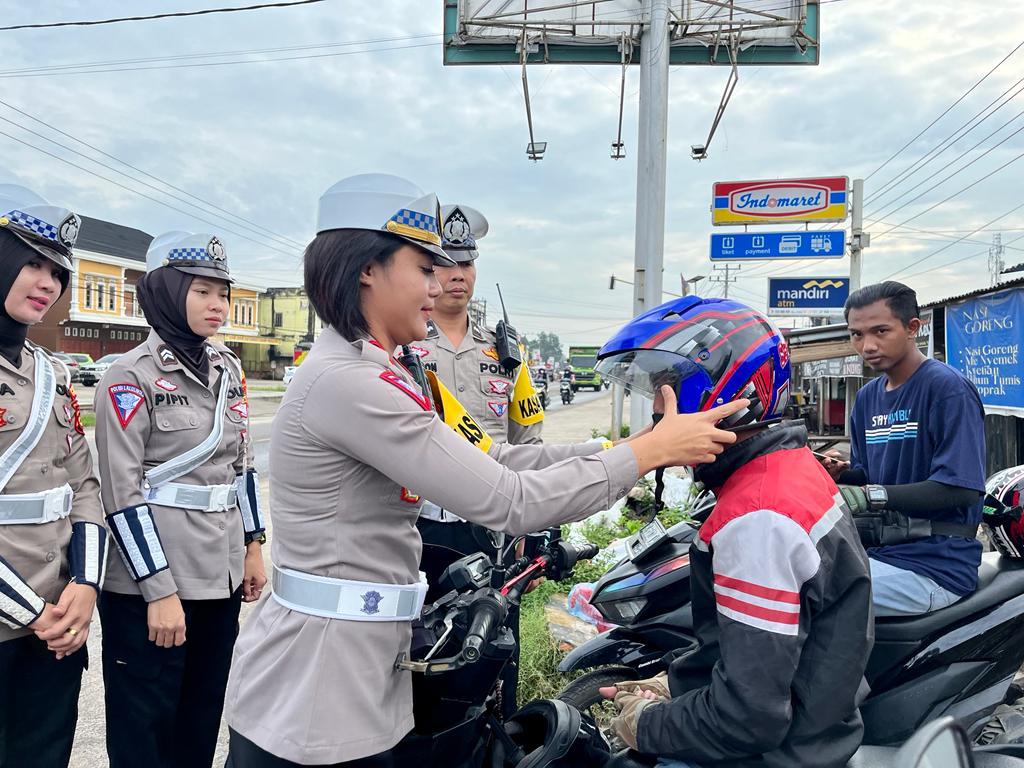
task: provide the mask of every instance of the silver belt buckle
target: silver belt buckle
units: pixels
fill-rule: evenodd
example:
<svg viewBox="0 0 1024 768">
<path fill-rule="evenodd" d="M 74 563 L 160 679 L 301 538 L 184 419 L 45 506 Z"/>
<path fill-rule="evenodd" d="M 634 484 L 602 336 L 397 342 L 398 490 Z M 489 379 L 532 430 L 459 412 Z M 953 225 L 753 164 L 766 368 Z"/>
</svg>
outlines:
<svg viewBox="0 0 1024 768">
<path fill-rule="evenodd" d="M 220 511 L 226 511 L 229 507 L 230 493 L 233 486 L 225 485 L 213 486 L 209 488 L 209 500 L 208 505 L 205 511 L 209 512 Z"/>
</svg>

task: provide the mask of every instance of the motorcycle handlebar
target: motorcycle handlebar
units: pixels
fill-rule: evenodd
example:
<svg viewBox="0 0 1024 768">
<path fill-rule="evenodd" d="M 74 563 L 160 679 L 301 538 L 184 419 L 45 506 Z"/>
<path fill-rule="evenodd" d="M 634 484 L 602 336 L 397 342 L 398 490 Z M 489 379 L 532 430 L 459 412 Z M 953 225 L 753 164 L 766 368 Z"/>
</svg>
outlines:
<svg viewBox="0 0 1024 768">
<path fill-rule="evenodd" d="M 481 648 L 492 639 L 496 629 L 504 621 L 505 608 L 496 598 L 488 597 L 477 601 L 473 608 L 473 614 L 463 646 L 463 655 L 466 661 L 470 663 L 476 662 L 481 657 Z"/>
</svg>

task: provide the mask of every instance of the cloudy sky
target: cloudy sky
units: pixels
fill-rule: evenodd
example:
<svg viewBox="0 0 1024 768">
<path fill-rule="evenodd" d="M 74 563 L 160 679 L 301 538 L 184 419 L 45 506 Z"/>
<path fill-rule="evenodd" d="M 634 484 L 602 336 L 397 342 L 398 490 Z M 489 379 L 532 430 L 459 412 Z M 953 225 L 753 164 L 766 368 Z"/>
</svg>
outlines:
<svg viewBox="0 0 1024 768">
<path fill-rule="evenodd" d="M 498 280 L 521 332 L 555 331 L 567 342 L 601 342 L 631 313 L 630 287 L 607 288 L 610 274 L 632 279 L 638 70 L 628 73 L 624 125 L 627 160 L 608 158 L 617 127 L 619 72 L 615 67 L 530 67 L 530 83 L 536 139 L 549 142 L 544 161 L 532 164 L 524 155 L 527 133 L 518 68 L 441 66 L 442 0 L 329 0 L 308 6 L 109 25 L 0 32 L 0 179 L 24 184 L 79 212 L 156 233 L 172 229 L 218 232 L 227 243 L 234 270 L 246 281 L 269 286 L 299 283 L 301 248 L 313 235 L 316 200 L 330 184 L 350 174 L 378 171 L 404 175 L 447 202 L 471 203 L 489 217 L 492 231 L 481 244 L 478 295 L 488 299 L 494 321 Z M 930 300 L 987 285 L 988 246 L 1001 232 L 1009 265 L 1024 262 L 1024 207 L 1020 201 L 1024 118 L 1024 48 L 1017 51 L 956 105 L 948 109 L 1024 40 L 1024 19 L 1019 0 L 923 0 L 894 4 L 888 0 L 832 0 L 822 6 L 821 61 L 818 67 L 746 68 L 706 161 L 691 161 L 688 148 L 705 137 L 728 73 L 720 68 L 680 67 L 671 70 L 665 288 L 678 290 L 679 275 L 709 274 L 710 191 L 713 181 L 835 175 L 867 178 L 867 229 L 874 237 L 865 257 L 865 281 L 903 277 Z M 81 20 L 249 4 L 240 0 L 51 0 L 43 4 L 5 0 L 2 25 Z M 768 273 L 839 275 L 849 270 L 846 261 L 744 266 L 732 296 L 763 308 Z M 903 172 L 938 147 L 929 163 L 910 176 Z"/>
</svg>

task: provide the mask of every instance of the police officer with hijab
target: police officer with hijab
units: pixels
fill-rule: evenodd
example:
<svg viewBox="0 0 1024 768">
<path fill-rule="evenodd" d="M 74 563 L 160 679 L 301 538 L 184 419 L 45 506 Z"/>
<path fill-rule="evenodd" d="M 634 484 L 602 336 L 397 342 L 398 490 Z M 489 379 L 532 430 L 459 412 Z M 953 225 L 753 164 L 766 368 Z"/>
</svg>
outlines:
<svg viewBox="0 0 1024 768">
<path fill-rule="evenodd" d="M 73 267 L 72 250 L 81 224 L 78 215 L 49 203 L 23 186 L 0 185 L 0 390 L 0 766 L 68 766 L 75 732 L 81 676 L 88 657 L 84 647 L 103 575 L 106 538 L 97 482 L 68 369 L 47 351 L 25 339 L 30 326 L 39 322 L 67 288 Z"/>
<path fill-rule="evenodd" d="M 248 433 L 248 399 L 240 361 L 227 347 L 211 339 L 227 320 L 231 281 L 224 246 L 215 235 L 170 232 L 153 239 L 147 254 L 147 272 L 136 284 L 137 295 L 152 330 L 147 340 L 114 363 L 101 380 L 96 393 L 97 437 L 104 509 L 120 558 L 112 557 L 99 608 L 104 627 L 103 669 L 106 692 L 107 745 L 111 768 L 134 766 L 208 766 L 212 764 L 241 602 L 257 601 L 266 580 L 260 546 L 265 540 L 259 490 Z"/>
<path fill-rule="evenodd" d="M 526 365 L 520 364 L 510 369 L 500 364 L 495 330 L 472 320 L 468 310 L 477 278 L 478 241 L 488 233 L 489 225 L 483 214 L 469 205 L 442 205 L 442 246 L 446 255 L 455 262 L 453 266 L 435 266 L 435 272 L 443 292 L 435 302 L 427 337 L 410 348 L 420 357 L 426 369 L 434 372 L 477 423 L 498 443 L 525 444 L 540 443 L 544 414 Z M 417 524 L 424 544 L 421 566 L 429 581 L 428 602 L 439 597 L 436 585 L 445 568 L 458 558 L 481 551 L 493 558 L 498 555 L 499 536 L 459 517 L 458 510 L 446 510 L 428 500 L 423 505 Z M 502 689 L 502 710 L 506 717 L 515 711 L 518 676 L 518 656 L 505 670 Z M 511 620 L 518 641 L 518 615 Z"/>
</svg>

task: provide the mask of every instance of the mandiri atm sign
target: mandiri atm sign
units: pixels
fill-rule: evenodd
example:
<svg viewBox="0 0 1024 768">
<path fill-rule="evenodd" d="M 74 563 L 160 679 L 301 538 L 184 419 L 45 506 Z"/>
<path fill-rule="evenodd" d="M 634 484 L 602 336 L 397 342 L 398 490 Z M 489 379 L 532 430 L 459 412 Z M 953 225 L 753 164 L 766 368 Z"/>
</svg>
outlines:
<svg viewBox="0 0 1024 768">
<path fill-rule="evenodd" d="M 836 222 L 846 220 L 849 177 L 841 176 L 767 181 L 716 182 L 713 187 L 712 224 L 717 225 L 760 224 L 773 224 L 791 222 Z"/>
</svg>

